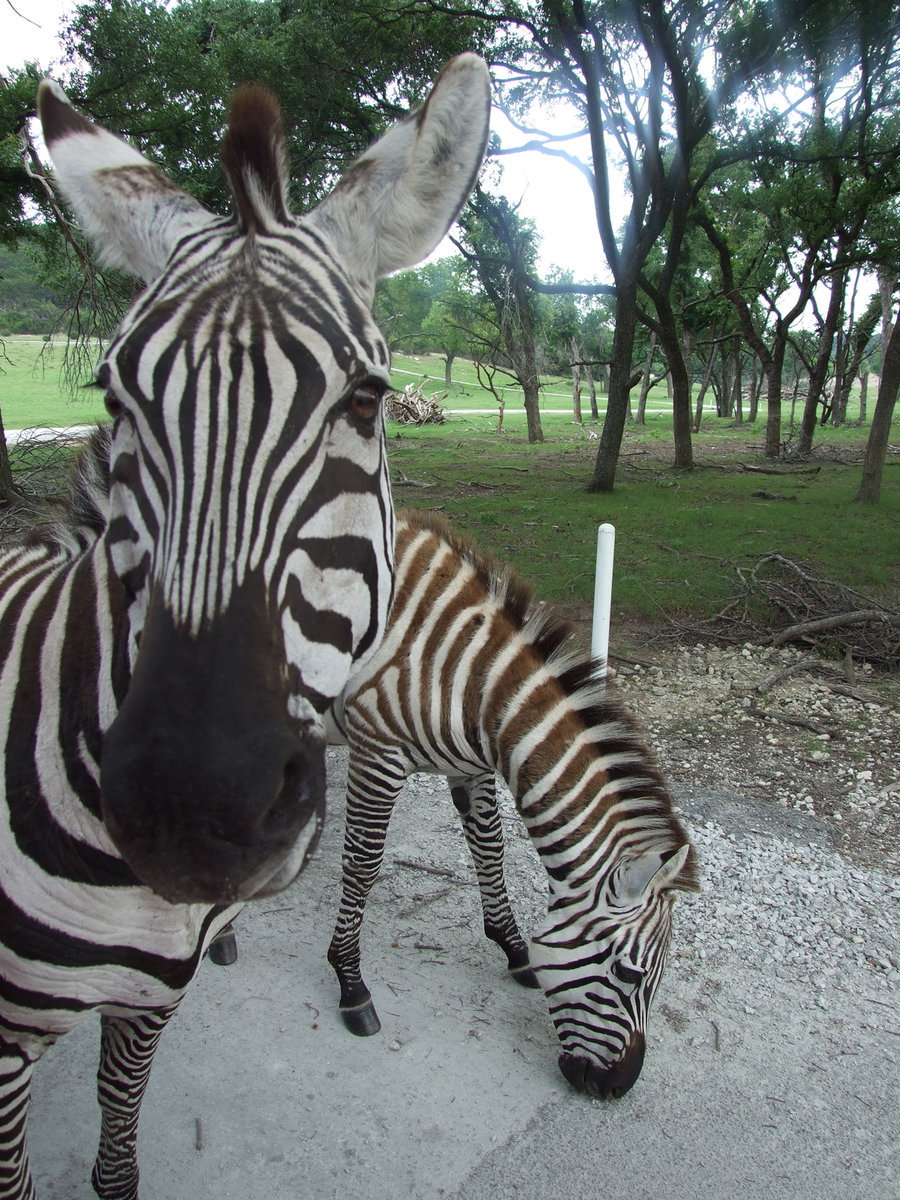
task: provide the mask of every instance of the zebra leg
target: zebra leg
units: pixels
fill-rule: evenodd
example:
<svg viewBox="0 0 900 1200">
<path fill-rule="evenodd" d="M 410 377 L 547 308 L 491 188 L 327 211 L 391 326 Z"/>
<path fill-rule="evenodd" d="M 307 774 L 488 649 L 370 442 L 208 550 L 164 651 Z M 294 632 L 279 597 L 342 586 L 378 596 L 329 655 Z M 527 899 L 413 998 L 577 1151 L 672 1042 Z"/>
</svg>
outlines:
<svg viewBox="0 0 900 1200">
<path fill-rule="evenodd" d="M 377 760 L 377 766 L 351 746 L 348 780 L 347 807 L 342 865 L 342 889 L 337 920 L 327 959 L 337 975 L 341 992 L 339 1011 L 348 1030 L 356 1036 L 372 1036 L 382 1027 L 371 996 L 361 974 L 360 935 L 367 897 L 381 869 L 388 826 L 394 805 L 406 779 L 406 771 L 402 764 L 386 754 Z"/>
<path fill-rule="evenodd" d="M 466 840 L 476 869 L 482 904 L 485 934 L 505 952 L 508 960 L 508 970 L 515 981 L 526 987 L 536 988 L 540 985 L 529 963 L 528 950 L 512 911 L 504 875 L 504 846 L 502 828 L 497 802 L 495 776 L 487 773 L 473 777 L 447 778 L 453 800 L 461 819 Z"/>
<path fill-rule="evenodd" d="M 98 1074 L 98 1099 L 101 1110 L 101 1132 L 99 1149 L 92 1175 L 92 1184 L 100 1200 L 138 1200 L 137 1129 L 141 1106 L 157 1043 L 177 1004 L 163 1009 L 126 1016 L 103 1015 L 101 1019 L 101 1059 Z"/>
<path fill-rule="evenodd" d="M 16 1045 L 7 1043 L 0 1039 L 0 1200 L 35 1200 L 36 1194 L 31 1174 L 27 1150 L 26 1129 L 34 1062 Z"/>
</svg>

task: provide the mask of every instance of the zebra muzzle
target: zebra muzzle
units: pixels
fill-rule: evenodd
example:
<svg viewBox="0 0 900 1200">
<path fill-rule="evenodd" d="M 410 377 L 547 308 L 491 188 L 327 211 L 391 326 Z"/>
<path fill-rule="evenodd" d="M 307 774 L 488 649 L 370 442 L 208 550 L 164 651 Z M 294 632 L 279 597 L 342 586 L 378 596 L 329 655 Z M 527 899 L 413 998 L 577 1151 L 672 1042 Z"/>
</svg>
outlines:
<svg viewBox="0 0 900 1200">
<path fill-rule="evenodd" d="M 135 672 L 116 719 L 105 733 L 101 761 L 102 815 L 114 844 L 141 882 L 174 903 L 232 903 L 288 885 L 315 847 L 325 814 L 325 734 L 313 723 L 290 718 L 288 688 L 271 630 L 253 625 L 258 608 L 236 612 L 199 638 L 177 629 L 166 610 L 148 611 Z"/>
<path fill-rule="evenodd" d="M 243 778 L 236 772 L 207 780 L 181 779 L 177 784 L 167 781 L 156 768 L 131 762 L 120 763 L 113 754 L 102 769 L 103 813 L 111 838 L 140 881 L 172 903 L 230 903 L 276 892 L 291 883 L 314 849 L 322 826 L 325 791 L 324 753 L 317 745 L 310 756 L 296 751 L 284 762 L 279 780 L 272 753 L 258 757 L 252 773 Z"/>
<path fill-rule="evenodd" d="M 607 1099 L 617 1099 L 624 1095 L 636 1082 L 643 1064 L 645 1041 L 641 1033 L 635 1032 L 622 1057 L 611 1065 L 603 1066 L 586 1056 L 564 1052 L 559 1056 L 558 1064 L 567 1081 L 577 1090 L 596 1098 Z"/>
</svg>

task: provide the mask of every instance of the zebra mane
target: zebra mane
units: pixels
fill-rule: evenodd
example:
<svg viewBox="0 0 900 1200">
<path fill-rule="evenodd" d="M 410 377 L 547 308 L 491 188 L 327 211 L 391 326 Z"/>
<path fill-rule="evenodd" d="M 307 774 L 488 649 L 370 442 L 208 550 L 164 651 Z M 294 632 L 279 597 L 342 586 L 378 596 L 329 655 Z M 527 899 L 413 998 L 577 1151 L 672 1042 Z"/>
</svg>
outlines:
<svg viewBox="0 0 900 1200">
<path fill-rule="evenodd" d="M 290 220 L 287 202 L 287 173 L 285 144 L 280 106 L 274 95 L 267 89 L 258 85 L 245 85 L 237 90 L 231 104 L 228 129 L 222 142 L 221 161 L 234 197 L 240 222 L 247 234 L 269 230 L 272 225 L 285 224 Z"/>
<path fill-rule="evenodd" d="M 109 464 L 111 441 L 111 424 L 97 424 L 79 450 L 70 472 L 68 493 L 50 508 L 50 520 L 34 528 L 27 539 L 28 545 L 44 547 L 74 559 L 90 549 L 105 532 L 109 511 Z"/>
<path fill-rule="evenodd" d="M 561 688 L 606 756 L 621 749 L 622 766 L 609 769 L 610 778 L 622 781 L 621 797 L 638 799 L 646 828 L 653 831 L 653 846 L 666 856 L 691 843 L 685 827 L 675 813 L 673 800 L 658 764 L 638 722 L 615 684 L 599 675 L 599 663 L 591 657 L 571 623 L 551 605 L 537 599 L 530 585 L 509 567 L 486 556 L 438 514 L 404 510 L 397 515 L 414 528 L 430 531 L 443 540 L 472 570 L 492 600 L 502 610 L 517 634 L 532 650 Z M 699 868 L 693 845 L 675 884 L 685 890 L 699 890 Z"/>
</svg>

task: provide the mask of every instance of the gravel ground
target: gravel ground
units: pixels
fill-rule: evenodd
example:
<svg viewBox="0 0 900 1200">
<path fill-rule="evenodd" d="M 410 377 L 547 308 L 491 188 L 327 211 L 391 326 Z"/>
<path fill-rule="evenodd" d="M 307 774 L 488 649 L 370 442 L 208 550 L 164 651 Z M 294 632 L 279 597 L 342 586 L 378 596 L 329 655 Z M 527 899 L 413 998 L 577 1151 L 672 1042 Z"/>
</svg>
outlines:
<svg viewBox="0 0 900 1200">
<path fill-rule="evenodd" d="M 711 787 L 760 799 L 817 819 L 838 850 L 860 863 L 900 874 L 900 678 L 856 667 L 850 679 L 841 666 L 791 648 L 777 650 L 748 646 L 739 649 L 699 645 L 650 652 L 644 664 L 619 662 L 617 675 L 627 698 L 644 723 L 672 785 Z"/>
</svg>

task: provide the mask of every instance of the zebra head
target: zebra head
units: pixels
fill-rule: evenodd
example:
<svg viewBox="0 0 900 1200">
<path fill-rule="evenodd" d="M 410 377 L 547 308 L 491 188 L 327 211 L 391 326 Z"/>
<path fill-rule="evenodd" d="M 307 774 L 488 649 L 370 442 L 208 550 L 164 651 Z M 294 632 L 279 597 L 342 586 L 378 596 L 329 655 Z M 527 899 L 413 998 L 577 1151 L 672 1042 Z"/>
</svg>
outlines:
<svg viewBox="0 0 900 1200">
<path fill-rule="evenodd" d="M 638 857 L 624 857 L 586 892 L 552 880 L 547 919 L 532 940 L 531 961 L 545 995 L 563 1051 L 558 1060 L 561 1071 L 574 1087 L 596 1097 L 620 1097 L 637 1080 L 642 1067 L 649 1010 L 665 965 L 670 938 L 675 889 L 696 890 L 690 844 L 674 850 L 647 850 Z"/>
<path fill-rule="evenodd" d="M 370 314 L 376 279 L 427 257 L 454 219 L 474 181 L 486 142 L 490 95 L 486 66 L 471 54 L 447 64 L 423 109 L 396 125 L 359 160 L 318 207 L 300 218 L 288 211 L 284 145 L 277 103 L 263 88 L 242 89 L 235 98 L 221 156 L 235 202 L 230 217 L 213 216 L 128 145 L 78 114 L 55 84 L 44 81 L 37 96 L 44 134 L 59 182 L 89 238 L 107 262 L 141 277 L 149 286 L 127 314 L 97 372 L 115 421 L 111 453 L 110 518 L 105 537 L 112 583 L 124 595 L 118 709 L 105 732 L 101 764 L 102 815 L 115 845 L 141 881 L 171 901 L 214 903 L 245 899 L 290 883 L 317 840 L 325 795 L 323 712 L 377 647 L 384 630 L 392 589 L 394 527 L 380 402 L 388 383 L 389 351 Z"/>
</svg>

